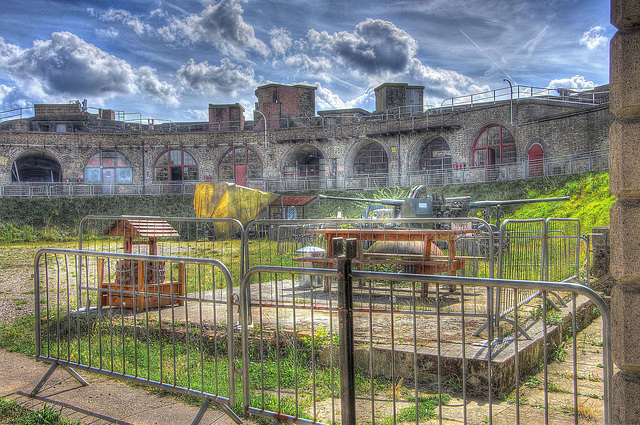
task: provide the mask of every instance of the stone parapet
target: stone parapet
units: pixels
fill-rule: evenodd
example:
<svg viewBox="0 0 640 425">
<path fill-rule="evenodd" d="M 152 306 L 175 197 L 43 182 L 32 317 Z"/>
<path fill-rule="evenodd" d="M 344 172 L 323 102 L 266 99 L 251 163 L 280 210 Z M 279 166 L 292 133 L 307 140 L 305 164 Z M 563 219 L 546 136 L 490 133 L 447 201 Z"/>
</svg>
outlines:
<svg viewBox="0 0 640 425">
<path fill-rule="evenodd" d="M 625 118 L 640 117 L 640 31 L 628 32 L 619 31 L 611 40 L 610 55 L 611 53 L 610 72 L 610 110 L 619 117 Z"/>
<path fill-rule="evenodd" d="M 630 119 L 618 118 L 613 124 L 610 129 L 610 190 L 612 194 L 621 199 L 640 199 L 640 180 L 638 177 L 640 174 L 640 157 L 638 154 L 638 144 L 637 135 L 640 134 L 640 119 Z"/>
<path fill-rule="evenodd" d="M 623 30 L 631 30 L 640 25 L 640 2 L 629 0 L 611 0 L 611 23 L 617 28 Z"/>
</svg>

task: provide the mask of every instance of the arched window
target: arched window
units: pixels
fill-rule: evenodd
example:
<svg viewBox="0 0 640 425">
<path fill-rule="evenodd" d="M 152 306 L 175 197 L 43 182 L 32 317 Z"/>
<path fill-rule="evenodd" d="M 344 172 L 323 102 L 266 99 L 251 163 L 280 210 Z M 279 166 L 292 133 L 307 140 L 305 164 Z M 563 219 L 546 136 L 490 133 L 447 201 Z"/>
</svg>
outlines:
<svg viewBox="0 0 640 425">
<path fill-rule="evenodd" d="M 125 157 L 120 153 L 112 151 L 103 151 L 90 158 L 85 167 L 84 174 L 84 181 L 90 183 L 132 183 L 132 167 Z"/>
<path fill-rule="evenodd" d="M 183 150 L 177 149 L 172 149 L 164 153 L 159 157 L 154 166 L 154 180 L 159 181 L 173 181 L 194 180 L 198 180 L 198 167 L 195 160 L 192 155 Z"/>
<path fill-rule="evenodd" d="M 515 140 L 511 133 L 504 127 L 500 125 L 490 125 L 484 129 L 476 139 L 473 146 L 472 165 L 477 166 L 496 165 L 516 162 L 516 151 Z"/>
<path fill-rule="evenodd" d="M 379 143 L 371 142 L 362 148 L 356 155 L 354 163 L 354 168 L 355 174 L 386 174 L 388 171 L 388 160 L 387 155 L 383 147 Z"/>
<path fill-rule="evenodd" d="M 246 185 L 248 179 L 262 179 L 263 171 L 262 163 L 259 156 L 251 149 L 246 147 L 236 147 L 227 151 L 220 162 L 219 167 L 219 177 L 221 180 L 232 181 L 239 185 Z"/>
</svg>

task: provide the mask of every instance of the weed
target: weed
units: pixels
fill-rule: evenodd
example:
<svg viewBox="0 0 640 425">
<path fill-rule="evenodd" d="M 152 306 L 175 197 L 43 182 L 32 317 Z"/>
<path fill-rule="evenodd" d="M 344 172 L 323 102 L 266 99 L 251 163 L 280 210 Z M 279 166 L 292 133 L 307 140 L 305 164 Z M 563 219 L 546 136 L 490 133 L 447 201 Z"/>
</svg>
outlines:
<svg viewBox="0 0 640 425">
<path fill-rule="evenodd" d="M 549 357 L 549 361 L 556 361 L 560 362 L 564 361 L 568 353 L 567 347 L 565 342 L 562 342 L 558 344 L 554 343 L 551 343 L 551 351 Z"/>
<path fill-rule="evenodd" d="M 15 402 L 8 402 L 4 399 L 0 399 L 0 417 L 2 423 L 9 423 L 17 425 L 73 425 L 80 424 L 80 422 L 73 422 L 63 417 L 60 411 L 55 410 L 52 406 L 46 405 L 40 410 L 31 411 L 20 406 Z M 3 421 L 8 419 L 8 422 Z"/>
<path fill-rule="evenodd" d="M 392 418 L 386 418 L 379 423 L 385 425 L 390 425 L 399 422 L 415 422 L 428 420 L 437 417 L 436 410 L 438 407 L 440 402 L 444 405 L 448 404 L 450 400 L 450 395 L 444 394 L 440 397 L 435 395 L 429 396 L 419 396 L 417 400 L 413 397 L 409 397 L 407 401 L 415 403 L 415 405 L 400 410 L 396 416 L 395 420 Z"/>
</svg>

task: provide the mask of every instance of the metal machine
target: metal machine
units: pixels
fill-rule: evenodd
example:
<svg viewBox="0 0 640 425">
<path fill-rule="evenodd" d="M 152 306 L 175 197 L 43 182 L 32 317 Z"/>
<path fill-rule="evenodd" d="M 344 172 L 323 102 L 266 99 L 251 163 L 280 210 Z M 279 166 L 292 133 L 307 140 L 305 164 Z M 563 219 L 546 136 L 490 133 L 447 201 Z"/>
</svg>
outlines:
<svg viewBox="0 0 640 425">
<path fill-rule="evenodd" d="M 571 199 L 567 197 L 561 197 L 494 201 L 472 201 L 470 196 L 446 198 L 436 192 L 429 196 L 424 185 L 413 187 L 406 199 L 377 199 L 353 198 L 318 195 L 319 198 L 369 203 L 363 214 L 363 218 L 440 218 L 463 217 L 467 216 L 470 208 L 484 208 L 484 219 L 489 223 L 490 212 L 489 208 L 495 208 L 496 226 L 500 227 L 500 221 L 504 214 L 501 210 L 501 206 L 508 205 L 560 201 L 565 201 Z M 388 205 L 393 208 L 383 208 Z"/>
</svg>

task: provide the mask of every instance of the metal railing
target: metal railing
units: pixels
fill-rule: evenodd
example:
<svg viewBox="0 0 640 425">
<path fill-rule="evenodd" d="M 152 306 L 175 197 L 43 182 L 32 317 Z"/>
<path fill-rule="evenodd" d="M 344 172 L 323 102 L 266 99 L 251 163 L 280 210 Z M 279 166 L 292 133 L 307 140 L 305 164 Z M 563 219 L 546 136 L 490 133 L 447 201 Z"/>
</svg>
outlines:
<svg viewBox="0 0 640 425">
<path fill-rule="evenodd" d="M 527 99 L 535 99 L 592 104 L 596 105 L 609 102 L 609 91 L 595 91 L 591 89 L 542 88 L 540 87 L 517 85 L 518 86 L 508 87 L 477 93 L 449 98 L 441 101 L 440 113 L 447 109 L 452 111 L 458 108 L 463 107 L 473 108 L 473 107 L 496 103 L 501 101 Z"/>
<path fill-rule="evenodd" d="M 73 369 L 79 369 L 199 398 L 204 402 L 193 424 L 197 424 L 212 401 L 237 423 L 243 423 L 231 409 L 235 404 L 234 297 L 231 276 L 227 268 L 218 260 L 52 249 L 41 249 L 37 254 L 34 262 L 36 335 L 36 359 L 53 365 L 30 395 L 36 395 L 55 369 L 61 366 L 82 383 L 86 384 Z M 76 285 L 83 287 L 84 291 L 77 290 Z"/>
<path fill-rule="evenodd" d="M 575 220 L 544 219 L 535 229 L 517 228 L 495 245 L 501 251 L 496 258 L 491 227 L 480 219 L 310 220 L 255 220 L 244 227 L 234 220 L 89 216 L 79 223 L 79 250 L 43 249 L 35 256 L 35 289 L 37 358 L 53 365 L 32 393 L 36 394 L 56 367 L 62 367 L 82 383 L 74 369 L 96 372 L 202 398 L 204 402 L 195 424 L 212 400 L 237 422 L 241 420 L 230 410 L 241 387 L 243 412 L 287 423 L 372 423 L 442 421 L 501 423 L 609 423 L 612 365 L 610 354 L 610 313 L 604 301 L 585 285 L 542 281 L 538 278 L 494 279 L 494 258 L 507 259 L 513 250 L 526 253 L 510 264 L 548 276 L 576 276 L 581 262 L 579 228 Z M 114 225 L 125 220 L 154 223 L 161 219 L 171 224 L 180 236 L 154 238 L 158 255 L 143 255 L 141 236 Z M 578 337 L 580 329 L 599 313 L 603 318 L 602 336 Z M 214 238 L 206 229 L 216 225 L 234 226 L 241 238 Z M 510 305 L 509 322 L 497 322 L 502 306 Z M 540 302 L 523 302 L 522 294 L 538 293 Z M 121 254 L 128 237 L 136 254 Z M 544 240 L 548 259 L 535 261 Z M 551 313 L 551 295 L 564 301 Z M 558 391 L 558 376 L 566 377 L 568 384 Z M 582 360 L 588 350 L 596 360 Z M 533 247 L 517 247 L 539 239 Z M 497 324 L 478 330 L 480 323 Z M 525 328 L 530 339 L 517 330 Z"/>
<path fill-rule="evenodd" d="M 473 167 L 465 166 L 423 171 L 414 171 L 406 173 L 364 174 L 326 177 L 322 176 L 307 177 L 250 179 L 245 185 L 260 190 L 277 192 L 323 190 L 349 190 L 378 189 L 383 187 L 424 185 L 431 186 L 524 179 L 534 177 L 567 175 L 595 171 L 604 171 L 609 169 L 609 149 L 603 149 L 583 153 L 547 158 L 533 165 L 530 161 L 523 161 L 507 164 Z M 65 196 L 69 197 L 131 195 L 193 194 L 198 181 L 184 181 L 180 182 L 158 182 L 119 184 L 96 184 L 81 182 L 22 182 L 0 183 L 0 197 L 50 197 Z M 213 182 L 226 180 L 211 179 L 202 182 Z"/>
<path fill-rule="evenodd" d="M 454 420 L 463 423 L 584 423 L 583 412 L 587 403 L 599 414 L 589 417 L 588 422 L 609 423 L 612 365 L 610 350 L 610 314 L 606 303 L 590 289 L 576 284 L 423 275 L 354 270 L 348 257 L 339 261 L 338 270 L 268 266 L 257 266 L 250 269 L 243 280 L 241 288 L 244 406 L 245 412 L 288 423 L 388 423 L 407 420 L 413 422 Z M 491 326 L 481 338 L 471 335 L 478 317 L 469 308 L 477 300 L 471 288 L 481 288 L 485 293 L 508 288 L 517 299 L 519 291 L 542 291 L 542 313 L 529 328 L 535 330 L 535 343 L 521 343 L 519 336 L 497 342 Z M 579 370 L 577 330 L 585 317 L 592 313 L 594 304 L 603 319 L 603 330 L 599 360 L 603 369 Z M 557 347 L 564 347 L 563 336 L 571 336 L 574 342 L 569 376 L 570 388 L 564 388 L 562 405 L 553 394 L 555 388 L 551 378 L 559 373 L 554 360 L 558 356 Z M 572 317 L 570 328 L 551 323 L 547 314 L 547 296 L 549 292 L 562 293 L 570 302 L 564 313 Z M 436 289 L 431 312 L 419 300 L 419 287 L 424 284 L 434 285 Z M 332 281 L 329 292 L 301 284 L 304 275 Z M 592 399 L 593 388 L 583 377 L 586 372 L 592 381 L 602 382 L 601 400 Z M 530 316 L 525 307 L 516 306 L 514 313 L 517 321 Z M 530 402 L 531 386 L 541 389 L 540 397 Z M 446 294 L 439 285 L 459 287 L 459 291 Z M 456 304 L 458 312 L 453 316 L 441 309 Z M 484 318 L 492 323 L 492 309 L 487 307 Z M 540 364 L 537 356 L 529 356 L 536 351 L 543 354 Z M 541 367 L 541 378 L 536 377 L 536 367 Z"/>
</svg>

